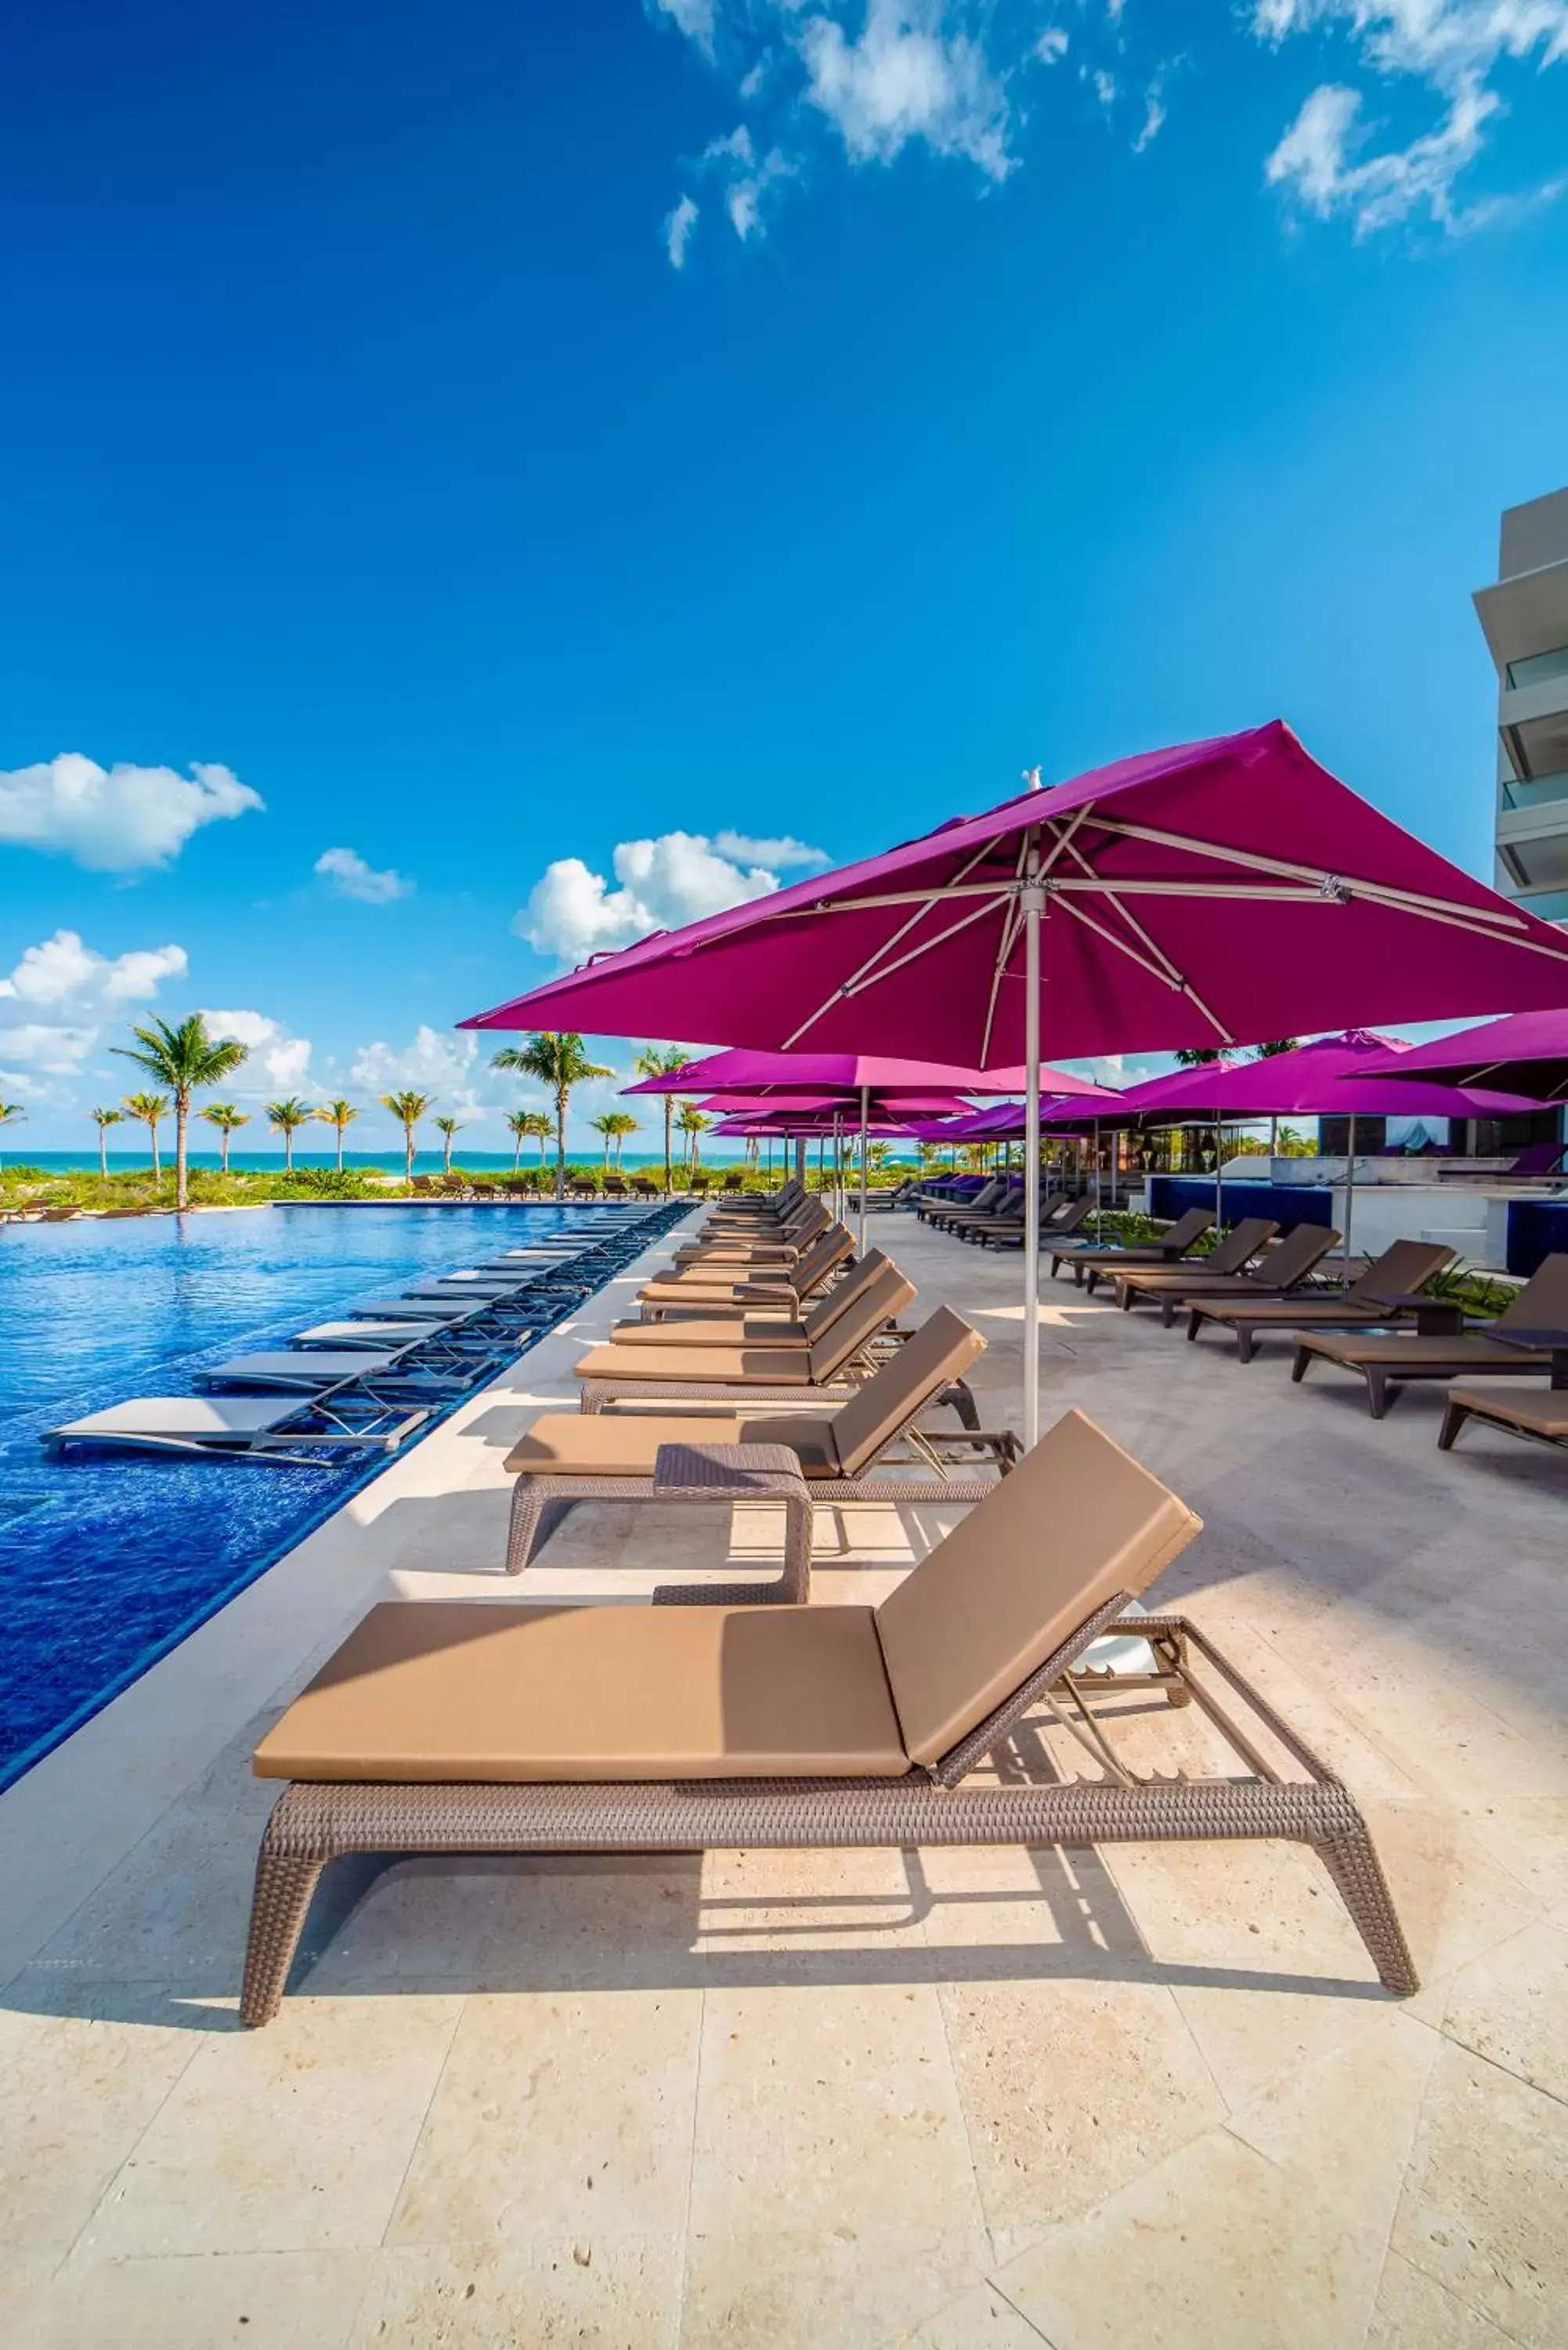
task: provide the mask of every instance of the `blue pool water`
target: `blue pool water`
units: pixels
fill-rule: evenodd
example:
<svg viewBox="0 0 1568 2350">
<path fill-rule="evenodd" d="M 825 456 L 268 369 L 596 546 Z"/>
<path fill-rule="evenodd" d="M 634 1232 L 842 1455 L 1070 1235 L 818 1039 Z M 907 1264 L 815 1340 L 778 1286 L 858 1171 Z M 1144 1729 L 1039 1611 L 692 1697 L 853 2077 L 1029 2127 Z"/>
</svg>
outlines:
<svg viewBox="0 0 1568 2350">
<path fill-rule="evenodd" d="M 625 1228 L 624 1211 L 452 1206 L 428 1209 L 288 1207 L 119 1222 L 20 1226 L 0 1231 L 0 1785 L 6 1784 L 385 1465 L 384 1454 L 321 1468 L 83 1453 L 56 1461 L 42 1454 L 39 1433 L 68 1419 L 140 1395 L 191 1393 L 196 1372 L 238 1352 L 275 1343 L 368 1297 L 393 1293 L 432 1268 L 455 1268 L 566 1229 L 597 1237 Z"/>
</svg>

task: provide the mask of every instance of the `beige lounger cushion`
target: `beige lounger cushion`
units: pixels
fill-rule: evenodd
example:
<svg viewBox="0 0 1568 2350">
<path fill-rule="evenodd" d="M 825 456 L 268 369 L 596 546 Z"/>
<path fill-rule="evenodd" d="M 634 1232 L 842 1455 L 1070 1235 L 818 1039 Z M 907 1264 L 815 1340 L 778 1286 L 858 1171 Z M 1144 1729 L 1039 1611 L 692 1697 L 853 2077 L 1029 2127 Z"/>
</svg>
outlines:
<svg viewBox="0 0 1568 2350">
<path fill-rule="evenodd" d="M 803 1350 L 811 1343 L 805 1325 L 783 1318 L 771 1323 L 763 1315 L 749 1315 L 709 1320 L 697 1316 L 680 1318 L 672 1323 L 620 1322 L 613 1326 L 608 1343 L 614 1346 L 703 1347 L 734 1347 L 740 1345 L 784 1347 Z"/>
<path fill-rule="evenodd" d="M 908 1752 L 918 1762 L 936 1762 L 1004 1700 L 1092 1613 L 1120 1590 L 1138 1596 L 1199 1530 L 1200 1520 L 1080 1412 L 1069 1411 L 878 1608 L 877 1628 Z"/>
<path fill-rule="evenodd" d="M 1302 1332 L 1302 1347 L 1349 1367 L 1377 1366 L 1439 1368 L 1451 1363 L 1457 1370 L 1484 1363 L 1525 1369 L 1535 1364 L 1546 1368 L 1550 1357 L 1475 1335 L 1386 1336 Z"/>
<path fill-rule="evenodd" d="M 857 1476 L 868 1468 L 882 1447 L 948 1384 L 961 1378 L 986 1346 L 981 1335 L 949 1306 L 941 1306 L 909 1337 L 892 1358 L 864 1383 L 833 1417 L 833 1433 L 844 1475 Z"/>
<path fill-rule="evenodd" d="M 658 1414 L 582 1414 L 575 1412 L 542 1414 L 508 1454 L 504 1467 L 512 1475 L 600 1476 L 607 1478 L 650 1478 L 654 1473 L 658 1450 L 662 1444 L 783 1444 L 795 1451 L 807 1475 L 834 1476 L 840 1474 L 831 1417 L 774 1413 L 761 1420 L 711 1413 L 701 1418 Z"/>
<path fill-rule="evenodd" d="M 1469 1389 L 1459 1385 L 1449 1389 L 1447 1399 L 1489 1419 L 1502 1420 L 1532 1433 L 1560 1440 L 1568 1440 L 1568 1392 L 1543 1387 L 1486 1387 Z"/>
<path fill-rule="evenodd" d="M 636 1607 L 522 1606 L 425 1601 L 376 1606 L 254 1752 L 257 1775 L 297 1780 L 519 1783 L 849 1775 L 898 1778 L 909 1769 L 882 1662 L 873 1610 L 856 1607 Z"/>
<path fill-rule="evenodd" d="M 717 1347 L 684 1348 L 673 1344 L 629 1348 L 607 1344 L 594 1347 L 574 1365 L 574 1375 L 580 1379 L 725 1382 L 799 1386 L 809 1381 L 809 1349 L 778 1349 L 759 1346 L 724 1348 Z"/>
</svg>

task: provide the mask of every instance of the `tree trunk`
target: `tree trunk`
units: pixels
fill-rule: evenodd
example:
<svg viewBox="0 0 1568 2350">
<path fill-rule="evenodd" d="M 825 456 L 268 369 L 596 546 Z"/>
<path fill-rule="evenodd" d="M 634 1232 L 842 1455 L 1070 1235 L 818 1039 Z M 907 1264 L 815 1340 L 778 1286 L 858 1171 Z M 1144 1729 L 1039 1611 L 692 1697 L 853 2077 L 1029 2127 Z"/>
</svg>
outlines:
<svg viewBox="0 0 1568 2350">
<path fill-rule="evenodd" d="M 566 1125 L 568 1088 L 561 1087 L 556 1089 L 556 1196 L 558 1202 L 564 1199 L 566 1187 Z"/>
<path fill-rule="evenodd" d="M 187 1159 L 187 1128 L 189 1110 L 189 1098 L 176 1096 L 176 1206 L 178 1211 L 184 1211 L 188 1203 Z"/>
<path fill-rule="evenodd" d="M 107 1182 L 107 1128 L 100 1123 L 99 1129 L 99 1135 L 100 1180 Z"/>
<path fill-rule="evenodd" d="M 672 1187 L 671 1150 L 672 1123 L 672 1097 L 667 1094 L 664 1097 L 664 1137 L 665 1142 L 664 1163 L 664 1189 L 667 1197 Z"/>
<path fill-rule="evenodd" d="M 155 1187 L 161 1186 L 161 1160 L 159 1146 L 157 1123 L 149 1120 L 152 1159 L 152 1175 Z"/>
<path fill-rule="evenodd" d="M 340 1124 L 337 1128 L 337 1149 L 336 1160 L 337 1171 L 341 1173 L 343 1170 L 344 1150 L 346 1128 Z"/>
<path fill-rule="evenodd" d="M 294 1131 L 293 1127 L 286 1127 L 284 1132 L 286 1164 L 286 1174 L 293 1172 L 293 1151 Z"/>
<path fill-rule="evenodd" d="M 449 1136 L 443 1138 L 443 1175 L 450 1172 L 454 1137 Z"/>
<path fill-rule="evenodd" d="M 229 1160 L 231 1136 L 229 1129 L 225 1127 L 220 1130 L 221 1159 L 221 1174 L 226 1178 L 229 1171 Z"/>
<path fill-rule="evenodd" d="M 414 1130 L 411 1123 L 405 1122 L 405 1181 L 411 1185 L 413 1178 L 413 1166 L 415 1151 L 414 1141 Z"/>
<path fill-rule="evenodd" d="M 512 1172 L 515 1175 L 518 1170 L 523 1139 L 521 1133 L 517 1133 L 514 1137 L 514 1149 L 513 1167 Z"/>
</svg>

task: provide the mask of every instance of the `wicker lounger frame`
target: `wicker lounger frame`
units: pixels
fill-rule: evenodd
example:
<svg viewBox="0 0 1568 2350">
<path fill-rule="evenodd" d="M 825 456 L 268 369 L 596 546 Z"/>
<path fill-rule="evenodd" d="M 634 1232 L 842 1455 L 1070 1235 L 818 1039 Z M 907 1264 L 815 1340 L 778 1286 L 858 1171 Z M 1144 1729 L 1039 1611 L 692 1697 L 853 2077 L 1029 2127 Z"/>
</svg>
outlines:
<svg viewBox="0 0 1568 2350">
<path fill-rule="evenodd" d="M 318 1877 L 328 1862 L 350 1855 L 693 1852 L 712 1848 L 826 1848 L 958 1845 L 1082 1846 L 1152 1841 L 1282 1839 L 1312 1845 L 1326 1866 L 1387 1991 L 1410 1996 L 1419 1982 L 1371 1838 L 1351 1794 L 1188 1618 L 1174 1615 L 1121 1617 L 1129 1595 L 1115 1595 L 960 1744 L 935 1764 L 898 1777 L 599 1783 L 293 1783 L 277 1800 L 260 1847 L 240 2007 L 242 2022 L 259 2027 L 276 2014 Z M 1247 1769 L 1237 1779 L 1137 1778 L 1119 1762 L 1091 1708 L 1095 1694 L 1159 1688 L 1174 1704 L 1198 1702 Z M 960 1783 L 1040 1703 L 1087 1747 L 1103 1773 L 1096 1779 L 965 1787 Z M 1191 1648 L 1303 1769 L 1303 1779 L 1282 1780 L 1191 1664 Z M 1140 1638 L 1155 1648 L 1154 1674 L 1070 1673 L 1093 1640 L 1110 1632 Z"/>
<path fill-rule="evenodd" d="M 797 1457 L 783 1446 L 685 1445 L 659 1450 L 680 1457 L 680 1476 L 662 1474 L 663 1461 L 651 1476 L 519 1475 L 513 1489 L 504 1572 L 515 1577 L 531 1564 L 547 1509 L 577 1502 L 726 1501 L 774 1497 L 786 1502 L 786 1534 L 784 1575 L 774 1583 L 657 1586 L 653 1604 L 744 1605 L 751 1602 L 804 1604 L 809 1600 L 814 1505 L 881 1501 L 895 1503 L 980 1503 L 995 1489 L 996 1476 L 948 1478 L 940 1449 L 945 1444 L 988 1449 L 1001 1475 L 1022 1456 L 1021 1441 L 1012 1431 L 968 1431 L 930 1436 L 908 1429 L 896 1432 L 877 1458 L 901 1440 L 913 1443 L 919 1456 L 931 1461 L 935 1475 L 804 1478 Z"/>
</svg>

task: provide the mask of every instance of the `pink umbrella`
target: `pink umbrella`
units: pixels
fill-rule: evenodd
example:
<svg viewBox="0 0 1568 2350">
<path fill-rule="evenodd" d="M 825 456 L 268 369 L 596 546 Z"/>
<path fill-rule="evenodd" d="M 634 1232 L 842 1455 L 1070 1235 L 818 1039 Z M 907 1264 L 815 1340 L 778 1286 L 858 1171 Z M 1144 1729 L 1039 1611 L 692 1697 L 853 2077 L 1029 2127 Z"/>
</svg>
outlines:
<svg viewBox="0 0 1568 2350">
<path fill-rule="evenodd" d="M 1412 1049 L 1402 1040 L 1354 1029 L 1266 1058 L 1185 1067 L 1127 1089 L 1121 1097 L 1117 1122 L 1149 1127 L 1184 1123 L 1206 1124 L 1291 1115 L 1345 1115 L 1349 1122 L 1344 1254 L 1349 1259 L 1355 1177 L 1355 1121 L 1357 1115 L 1430 1115 L 1446 1118 L 1520 1114 L 1532 1106 L 1521 1097 L 1428 1083 L 1409 1083 L 1383 1073 L 1387 1064 L 1403 1059 Z M 1216 1213 L 1220 1204 L 1220 1151 L 1216 1149 Z"/>
<path fill-rule="evenodd" d="M 1241 1043 L 1355 1022 L 1545 1006 L 1568 994 L 1568 940 L 1442 858 L 1335 781 L 1278 722 L 1244 733 L 1142 755 L 944 826 L 890 852 L 631 947 L 463 1024 L 642 1035 L 714 1027 L 755 1047 L 894 1053 L 911 1045 L 992 1074 L 1023 1058 L 1027 1073 L 1026 1164 L 1036 1166 L 1042 1022 L 1058 1056 Z M 1038 1201 L 1033 1180 L 1025 1187 L 1025 1440 L 1038 1430 Z"/>
<path fill-rule="evenodd" d="M 846 1052 L 761 1051 L 742 1048 L 719 1051 L 692 1060 L 670 1076 L 647 1078 L 623 1090 L 629 1095 L 737 1089 L 752 1095 L 774 1088 L 812 1091 L 828 1089 L 857 1096 L 862 1088 L 995 1094 L 1022 1090 L 1027 1079 L 1023 1067 L 984 1069 L 927 1061 Z M 1051 1090 L 1065 1094 L 1093 1089 L 1086 1082 L 1057 1070 L 1043 1074 Z M 516 1024 L 504 1015 L 516 1007 L 509 1006 L 461 1024 L 471 1027 L 503 1027 Z M 609 958 L 593 969 L 607 972 Z M 560 985 L 572 984 L 580 974 L 574 974 Z"/>
<path fill-rule="evenodd" d="M 1538 1103 L 1568 1099 L 1568 1008 L 1523 1012 L 1399 1052 L 1397 1063 L 1388 1062 L 1383 1073 L 1403 1086 L 1418 1078 L 1442 1078 L 1465 1087 L 1488 1084 L 1497 1077 Z"/>
</svg>

